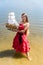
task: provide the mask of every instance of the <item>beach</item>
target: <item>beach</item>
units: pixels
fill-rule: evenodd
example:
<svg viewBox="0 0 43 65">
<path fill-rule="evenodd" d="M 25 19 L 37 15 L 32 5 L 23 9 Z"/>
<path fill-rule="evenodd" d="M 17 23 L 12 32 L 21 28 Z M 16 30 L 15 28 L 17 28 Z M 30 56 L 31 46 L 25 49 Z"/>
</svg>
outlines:
<svg viewBox="0 0 43 65">
<path fill-rule="evenodd" d="M 28 35 L 28 39 L 30 42 L 31 51 L 30 49 L 30 55 L 32 59 L 31 61 L 28 60 L 26 56 L 21 54 L 22 53 L 15 53 L 14 55 L 14 49 L 13 51 L 12 45 L 13 39 L 16 34 L 16 32 L 13 32 L 6 29 L 4 25 L 5 30 L 4 28 L 3 30 L 3 25 L 0 29 L 0 65 L 43 65 L 43 35 L 39 34 L 30 33 L 29 37 Z"/>
<path fill-rule="evenodd" d="M 0 0 L 0 65 L 43 65 L 43 0 Z M 32 60 L 31 61 L 27 59 L 26 55 L 19 53 L 15 53 L 15 51 L 12 47 L 13 41 L 14 36 L 15 38 L 16 32 L 10 31 L 6 29 L 5 25 L 8 21 L 8 15 L 10 12 L 14 12 L 15 16 L 17 22 L 19 23 L 23 20 L 20 18 L 22 18 L 21 14 L 24 13 L 26 13 L 27 16 L 29 21 L 29 29 L 30 33 L 27 38 L 30 42 L 30 56 Z"/>
</svg>

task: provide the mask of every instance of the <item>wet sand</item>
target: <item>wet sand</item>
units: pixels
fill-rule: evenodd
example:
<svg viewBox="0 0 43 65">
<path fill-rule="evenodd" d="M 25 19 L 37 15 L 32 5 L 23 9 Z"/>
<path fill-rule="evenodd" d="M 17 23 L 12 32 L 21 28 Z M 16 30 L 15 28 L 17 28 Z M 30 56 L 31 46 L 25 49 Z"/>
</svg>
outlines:
<svg viewBox="0 0 43 65">
<path fill-rule="evenodd" d="M 28 38 L 29 41 L 30 39 L 30 47 L 31 45 L 30 55 L 32 59 L 31 61 L 28 60 L 25 55 L 23 55 L 20 53 L 15 53 L 14 55 L 14 50 L 12 49 L 12 45 L 13 37 L 14 37 L 16 33 L 6 30 L 5 32 L 5 30 L 1 33 L 0 38 L 0 65 L 43 65 L 43 36 L 42 35 L 34 34 L 30 34 Z"/>
</svg>

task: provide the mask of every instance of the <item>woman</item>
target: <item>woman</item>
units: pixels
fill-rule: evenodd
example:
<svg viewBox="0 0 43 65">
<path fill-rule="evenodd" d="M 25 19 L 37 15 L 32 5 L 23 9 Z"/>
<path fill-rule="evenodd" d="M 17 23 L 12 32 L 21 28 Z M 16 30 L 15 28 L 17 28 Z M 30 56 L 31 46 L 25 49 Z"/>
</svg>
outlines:
<svg viewBox="0 0 43 65">
<path fill-rule="evenodd" d="M 29 29 L 27 28 L 29 28 L 29 24 L 27 15 L 24 13 L 23 12 L 21 16 L 22 20 L 19 25 L 16 36 L 15 37 L 13 40 L 13 47 L 16 51 L 17 52 L 25 53 L 26 54 L 28 59 L 31 60 L 30 56 L 29 55 L 30 48 L 30 44 L 28 40 L 27 41 L 27 37 L 29 33 Z"/>
</svg>

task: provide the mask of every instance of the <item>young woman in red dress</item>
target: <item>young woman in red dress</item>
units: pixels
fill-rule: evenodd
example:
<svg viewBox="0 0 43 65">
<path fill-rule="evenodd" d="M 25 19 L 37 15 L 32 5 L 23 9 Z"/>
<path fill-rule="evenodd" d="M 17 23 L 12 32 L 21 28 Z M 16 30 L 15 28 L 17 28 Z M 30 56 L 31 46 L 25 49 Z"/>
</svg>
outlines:
<svg viewBox="0 0 43 65">
<path fill-rule="evenodd" d="M 17 33 L 13 40 L 13 47 L 16 51 L 17 52 L 25 53 L 26 54 L 28 59 L 31 60 L 30 55 L 29 57 L 30 45 L 29 40 L 27 40 L 27 37 L 29 33 L 29 23 L 27 15 L 24 13 L 22 13 L 21 17 L 22 21 L 20 23 L 18 28 Z"/>
</svg>

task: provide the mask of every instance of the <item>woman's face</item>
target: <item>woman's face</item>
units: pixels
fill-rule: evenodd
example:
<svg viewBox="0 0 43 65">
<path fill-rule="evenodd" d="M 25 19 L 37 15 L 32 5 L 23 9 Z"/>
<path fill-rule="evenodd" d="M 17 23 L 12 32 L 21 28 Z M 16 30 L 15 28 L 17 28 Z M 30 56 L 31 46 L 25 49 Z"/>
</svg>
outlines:
<svg viewBox="0 0 43 65">
<path fill-rule="evenodd" d="M 23 22 L 26 22 L 26 16 L 21 16 Z"/>
</svg>

